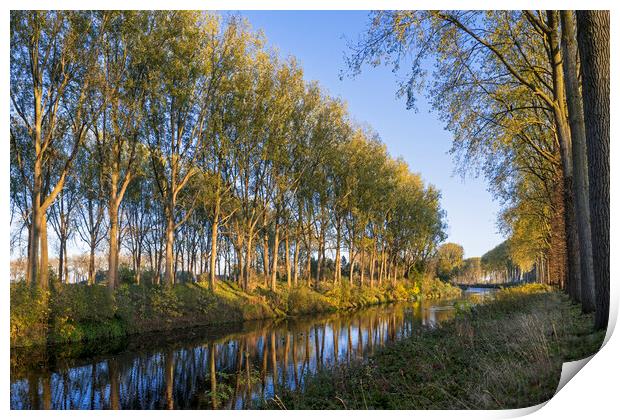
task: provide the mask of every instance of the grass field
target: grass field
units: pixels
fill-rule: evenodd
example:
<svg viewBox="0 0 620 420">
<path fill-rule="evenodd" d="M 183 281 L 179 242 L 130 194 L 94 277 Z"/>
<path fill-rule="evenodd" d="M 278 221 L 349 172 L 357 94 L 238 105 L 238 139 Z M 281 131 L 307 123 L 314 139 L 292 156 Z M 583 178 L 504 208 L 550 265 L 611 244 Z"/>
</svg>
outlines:
<svg viewBox="0 0 620 420">
<path fill-rule="evenodd" d="M 572 304 L 564 294 L 541 285 L 533 284 L 499 291 L 492 302 L 461 309 L 455 319 L 434 330 L 421 330 L 413 337 L 393 344 L 377 353 L 365 362 L 325 370 L 307 380 L 304 390 L 278 395 L 279 401 L 268 400 L 265 405 L 270 408 L 307 409 L 500 409 L 532 406 L 550 399 L 557 388 L 563 362 L 583 358 L 599 350 L 605 332 L 592 333 L 593 317 L 581 314 L 579 307 Z"/>
</svg>

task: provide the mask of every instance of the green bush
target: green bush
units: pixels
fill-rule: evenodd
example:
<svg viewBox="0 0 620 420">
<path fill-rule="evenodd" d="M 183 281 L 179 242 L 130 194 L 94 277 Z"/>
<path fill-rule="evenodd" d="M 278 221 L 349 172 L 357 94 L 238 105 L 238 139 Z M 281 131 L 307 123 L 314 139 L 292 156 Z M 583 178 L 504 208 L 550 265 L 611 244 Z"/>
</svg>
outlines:
<svg viewBox="0 0 620 420">
<path fill-rule="evenodd" d="M 154 270 L 145 270 L 140 272 L 140 284 L 143 285 L 151 285 L 155 284 L 155 274 L 156 274 Z"/>
<path fill-rule="evenodd" d="M 131 285 L 123 285 L 116 290 L 115 295 L 116 301 L 118 306 L 117 315 L 127 326 L 129 333 L 134 333 L 167 328 L 166 325 L 172 323 L 174 319 L 182 316 L 182 306 L 180 300 L 173 287 L 154 285 L 143 286 Z"/>
<path fill-rule="evenodd" d="M 121 285 L 111 294 L 105 285 L 89 285 L 83 284 L 55 285 L 50 292 L 33 289 L 23 283 L 11 284 L 11 345 L 43 344 L 48 340 L 56 343 L 95 340 L 101 338 L 121 337 L 128 334 L 166 330 L 181 327 L 299 315 L 360 308 L 387 302 L 410 300 L 417 298 L 422 288 L 424 295 L 430 297 L 446 297 L 460 290 L 437 280 L 428 279 L 421 281 L 421 285 L 409 280 L 372 287 L 351 285 L 346 280 L 335 286 L 331 281 L 322 282 L 316 290 L 303 285 L 289 289 L 281 281 L 275 291 L 260 286 L 250 292 L 242 290 L 236 283 L 218 281 L 215 291 L 210 290 L 207 276 L 201 276 L 199 281 L 176 284 L 172 286 L 153 285 L 147 280 L 153 273 L 143 272 L 143 285 L 133 284 L 133 271 L 126 267 L 120 267 Z"/>
<path fill-rule="evenodd" d="M 121 264 L 118 269 L 118 275 L 119 283 L 122 284 L 134 284 L 135 282 L 135 272 L 132 268 L 125 264 Z"/>
<path fill-rule="evenodd" d="M 123 334 L 122 327 L 115 318 L 116 310 L 116 304 L 112 295 L 105 286 L 101 285 L 72 284 L 59 287 L 51 296 L 51 323 L 50 340 L 54 342 L 76 342 L 106 337 L 115 337 Z"/>
<path fill-rule="evenodd" d="M 317 313 L 334 311 L 338 309 L 338 306 L 332 303 L 329 298 L 310 289 L 304 286 L 294 288 L 288 293 L 287 312 L 290 315 L 297 315 Z"/>
<path fill-rule="evenodd" d="M 48 326 L 49 308 L 49 291 L 43 290 L 39 288 L 31 286 L 25 282 L 10 283 L 10 337 L 11 345 L 18 346 L 28 346 L 38 344 L 44 344 L 46 340 Z"/>
<path fill-rule="evenodd" d="M 113 297 L 106 286 L 98 285 L 91 286 L 84 284 L 73 284 L 69 285 L 65 285 L 52 294 L 51 303 L 52 317 L 63 317 L 75 322 L 101 322 L 113 318 L 116 311 L 116 305 Z"/>
<path fill-rule="evenodd" d="M 58 343 L 92 341 L 101 339 L 118 338 L 122 337 L 126 335 L 126 329 L 124 324 L 121 320 L 114 318 L 107 319 L 95 322 L 89 320 L 78 322 L 71 320 L 65 317 L 60 316 L 53 319 L 50 336 L 50 340 Z"/>
<path fill-rule="evenodd" d="M 175 286 L 174 291 L 177 297 L 179 304 L 179 310 L 184 314 L 189 314 L 198 313 L 204 315 L 211 315 L 217 307 L 218 303 L 216 295 L 208 288 L 208 283 L 188 283 L 187 285 L 179 286 Z"/>
<path fill-rule="evenodd" d="M 437 278 L 426 277 L 419 281 L 419 287 L 421 294 L 425 297 L 430 299 L 435 298 L 451 298 L 460 296 L 461 292 L 461 289 L 443 281 Z"/>
</svg>

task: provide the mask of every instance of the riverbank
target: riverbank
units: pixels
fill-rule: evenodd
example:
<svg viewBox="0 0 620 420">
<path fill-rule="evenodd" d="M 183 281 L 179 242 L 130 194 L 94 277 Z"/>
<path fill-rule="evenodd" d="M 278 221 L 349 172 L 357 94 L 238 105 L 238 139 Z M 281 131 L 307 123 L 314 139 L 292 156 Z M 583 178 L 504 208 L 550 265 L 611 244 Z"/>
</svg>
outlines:
<svg viewBox="0 0 620 420">
<path fill-rule="evenodd" d="M 34 289 L 23 283 L 11 284 L 11 347 L 20 347 L 114 339 L 130 335 L 210 325 L 350 310 L 384 303 L 418 299 L 422 297 L 447 298 L 459 295 L 461 290 L 435 279 L 424 279 L 418 282 L 399 281 L 394 284 L 372 287 L 350 286 L 346 281 L 337 287 L 329 282 L 321 283 L 320 288 L 297 287 L 290 289 L 281 284 L 275 292 L 259 286 L 251 292 L 245 292 L 236 285 L 228 282 L 219 282 L 214 292 L 209 289 L 207 282 L 178 284 L 171 287 L 124 285 L 111 294 L 104 285 L 64 285 L 50 292 Z"/>
<path fill-rule="evenodd" d="M 552 397 L 559 381 L 562 362 L 586 357 L 596 352 L 602 344 L 604 332 L 592 333 L 593 316 L 581 314 L 579 306 L 572 304 L 564 294 L 544 286 L 532 284 L 498 291 L 494 300 L 486 304 L 461 308 L 456 318 L 434 330 L 418 331 L 413 337 L 393 344 L 379 351 L 367 361 L 324 370 L 306 380 L 303 391 L 285 392 L 266 403 L 268 408 L 306 409 L 502 409 L 527 407 L 546 401 Z"/>
</svg>

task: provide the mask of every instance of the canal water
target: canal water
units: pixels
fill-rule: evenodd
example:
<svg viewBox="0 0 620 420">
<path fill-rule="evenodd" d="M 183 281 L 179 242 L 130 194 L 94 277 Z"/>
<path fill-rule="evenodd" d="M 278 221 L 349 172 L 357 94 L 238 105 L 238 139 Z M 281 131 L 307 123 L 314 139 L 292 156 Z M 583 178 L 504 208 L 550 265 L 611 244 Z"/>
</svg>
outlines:
<svg viewBox="0 0 620 420">
<path fill-rule="evenodd" d="M 460 299 L 399 303 L 373 307 L 353 312 L 272 321 L 254 322 L 215 328 L 202 328 L 136 337 L 114 342 L 59 347 L 52 350 L 11 350 L 11 368 L 10 407 L 14 409 L 234 409 L 252 408 L 259 401 L 272 398 L 284 389 L 295 389 L 303 386 L 304 378 L 322 368 L 362 360 L 389 343 L 409 337 L 417 329 L 436 326 L 453 317 L 457 305 L 483 299 L 493 294 L 490 289 L 468 289 Z"/>
</svg>

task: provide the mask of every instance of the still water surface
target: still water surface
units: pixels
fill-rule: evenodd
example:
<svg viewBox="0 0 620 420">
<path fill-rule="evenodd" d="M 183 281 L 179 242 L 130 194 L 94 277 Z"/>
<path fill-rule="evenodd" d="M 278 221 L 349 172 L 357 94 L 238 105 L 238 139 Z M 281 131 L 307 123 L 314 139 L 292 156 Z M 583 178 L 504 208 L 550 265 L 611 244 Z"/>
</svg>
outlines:
<svg viewBox="0 0 620 420">
<path fill-rule="evenodd" d="M 115 345 L 102 346 L 108 350 L 67 347 L 36 355 L 11 355 L 11 409 L 190 409 L 224 408 L 231 409 L 251 408 L 258 401 L 271 398 L 283 389 L 295 389 L 303 385 L 304 377 L 324 367 L 348 363 L 365 358 L 388 343 L 408 337 L 418 328 L 437 325 L 454 316 L 454 302 L 475 300 L 493 293 L 487 289 L 468 289 L 461 299 L 402 303 L 374 307 L 353 312 L 275 321 L 247 323 L 240 325 L 186 331 L 171 337 L 169 333 L 131 338 Z"/>
</svg>

